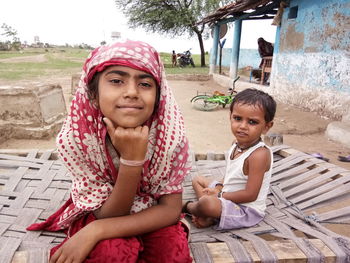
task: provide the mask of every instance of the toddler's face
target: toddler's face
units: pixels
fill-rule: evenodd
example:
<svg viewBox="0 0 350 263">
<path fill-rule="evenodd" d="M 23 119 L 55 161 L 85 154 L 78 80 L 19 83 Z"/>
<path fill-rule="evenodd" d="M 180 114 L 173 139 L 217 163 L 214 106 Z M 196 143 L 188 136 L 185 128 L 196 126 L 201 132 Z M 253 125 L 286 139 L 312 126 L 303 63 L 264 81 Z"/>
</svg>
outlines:
<svg viewBox="0 0 350 263">
<path fill-rule="evenodd" d="M 234 105 L 232 112 L 230 116 L 231 126 L 231 130 L 237 141 L 241 147 L 247 147 L 251 145 L 257 141 L 261 136 L 261 135 L 266 133 L 272 126 L 274 122 L 266 122 L 264 116 L 265 114 L 263 108 L 258 105 L 251 105 L 239 103 Z"/>
<path fill-rule="evenodd" d="M 98 105 L 103 115 L 111 120 L 115 127 L 120 126 L 126 128 L 133 128 L 142 125 L 149 119 L 153 112 L 156 99 L 156 92 L 157 86 L 155 81 L 149 73 L 124 66 L 111 66 L 103 71 L 99 80 L 98 87 Z"/>
</svg>

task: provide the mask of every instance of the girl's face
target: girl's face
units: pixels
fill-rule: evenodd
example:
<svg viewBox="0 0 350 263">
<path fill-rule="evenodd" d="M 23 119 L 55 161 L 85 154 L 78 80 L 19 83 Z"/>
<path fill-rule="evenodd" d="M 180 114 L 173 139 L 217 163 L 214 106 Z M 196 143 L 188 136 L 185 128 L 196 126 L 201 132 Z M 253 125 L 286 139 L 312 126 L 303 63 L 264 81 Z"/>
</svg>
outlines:
<svg viewBox="0 0 350 263">
<path fill-rule="evenodd" d="M 231 130 L 237 141 L 240 147 L 247 147 L 255 143 L 261 136 L 261 134 L 266 134 L 267 131 L 272 127 L 273 123 L 272 121 L 267 123 L 264 117 L 264 111 L 261 106 L 255 105 L 250 105 L 239 103 L 234 105 L 232 112 L 230 116 L 231 126 Z"/>
<path fill-rule="evenodd" d="M 150 73 L 123 66 L 111 66 L 104 70 L 101 75 L 98 84 L 98 98 L 97 96 L 98 105 L 103 115 L 111 120 L 115 127 L 120 126 L 126 128 L 133 128 L 142 125 L 149 119 L 153 112 L 155 106 L 157 86 L 155 81 Z"/>
</svg>

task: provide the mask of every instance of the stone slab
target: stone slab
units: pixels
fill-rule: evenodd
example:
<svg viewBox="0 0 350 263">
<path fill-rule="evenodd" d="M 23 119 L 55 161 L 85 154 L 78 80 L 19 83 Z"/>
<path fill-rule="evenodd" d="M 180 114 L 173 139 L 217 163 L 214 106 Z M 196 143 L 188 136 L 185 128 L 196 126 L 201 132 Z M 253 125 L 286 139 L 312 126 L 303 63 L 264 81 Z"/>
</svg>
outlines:
<svg viewBox="0 0 350 263">
<path fill-rule="evenodd" d="M 27 87 L 21 86 L 0 86 L 0 133 L 1 137 L 0 142 L 9 138 L 28 139 L 36 139 L 48 137 L 56 135 L 60 128 L 67 114 L 62 88 L 59 84 L 51 84 L 41 85 L 39 84 Z"/>
<path fill-rule="evenodd" d="M 343 122 L 335 121 L 337 122 L 332 122 L 328 124 L 326 131 L 326 135 L 332 140 L 341 143 L 347 147 L 349 147 L 350 149 L 350 122 L 346 122 L 342 121 Z"/>
</svg>

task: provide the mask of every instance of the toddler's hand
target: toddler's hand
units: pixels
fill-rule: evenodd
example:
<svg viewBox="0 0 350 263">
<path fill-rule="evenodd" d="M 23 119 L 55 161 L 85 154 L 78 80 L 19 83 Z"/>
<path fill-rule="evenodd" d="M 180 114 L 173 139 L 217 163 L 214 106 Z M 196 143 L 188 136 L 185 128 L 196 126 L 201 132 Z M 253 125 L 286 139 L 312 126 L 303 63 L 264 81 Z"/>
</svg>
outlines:
<svg viewBox="0 0 350 263">
<path fill-rule="evenodd" d="M 210 195 L 216 195 L 218 194 L 218 190 L 213 188 L 205 188 L 202 190 L 203 194 Z"/>
<path fill-rule="evenodd" d="M 106 124 L 108 133 L 111 139 L 113 145 L 123 159 L 130 160 L 144 160 L 147 150 L 148 139 L 149 133 L 149 128 L 146 126 L 140 126 L 133 128 L 125 128 L 119 127 L 115 128 L 112 122 L 107 118 L 103 119 Z"/>
</svg>

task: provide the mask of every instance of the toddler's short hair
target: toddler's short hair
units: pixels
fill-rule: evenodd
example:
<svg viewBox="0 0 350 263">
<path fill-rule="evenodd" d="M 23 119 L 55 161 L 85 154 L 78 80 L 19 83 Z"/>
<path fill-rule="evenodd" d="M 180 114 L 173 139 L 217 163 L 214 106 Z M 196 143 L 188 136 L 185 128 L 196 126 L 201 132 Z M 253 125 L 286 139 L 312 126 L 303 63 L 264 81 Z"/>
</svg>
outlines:
<svg viewBox="0 0 350 263">
<path fill-rule="evenodd" d="M 255 105 L 260 106 L 264 111 L 264 117 L 266 122 L 269 122 L 273 120 L 275 115 L 276 109 L 276 103 L 272 96 L 260 90 L 259 90 L 251 88 L 244 90 L 240 92 L 234 97 L 232 102 L 230 106 L 230 112 L 232 113 L 233 108 L 235 104 L 237 104 L 242 103 L 240 104 Z"/>
</svg>

